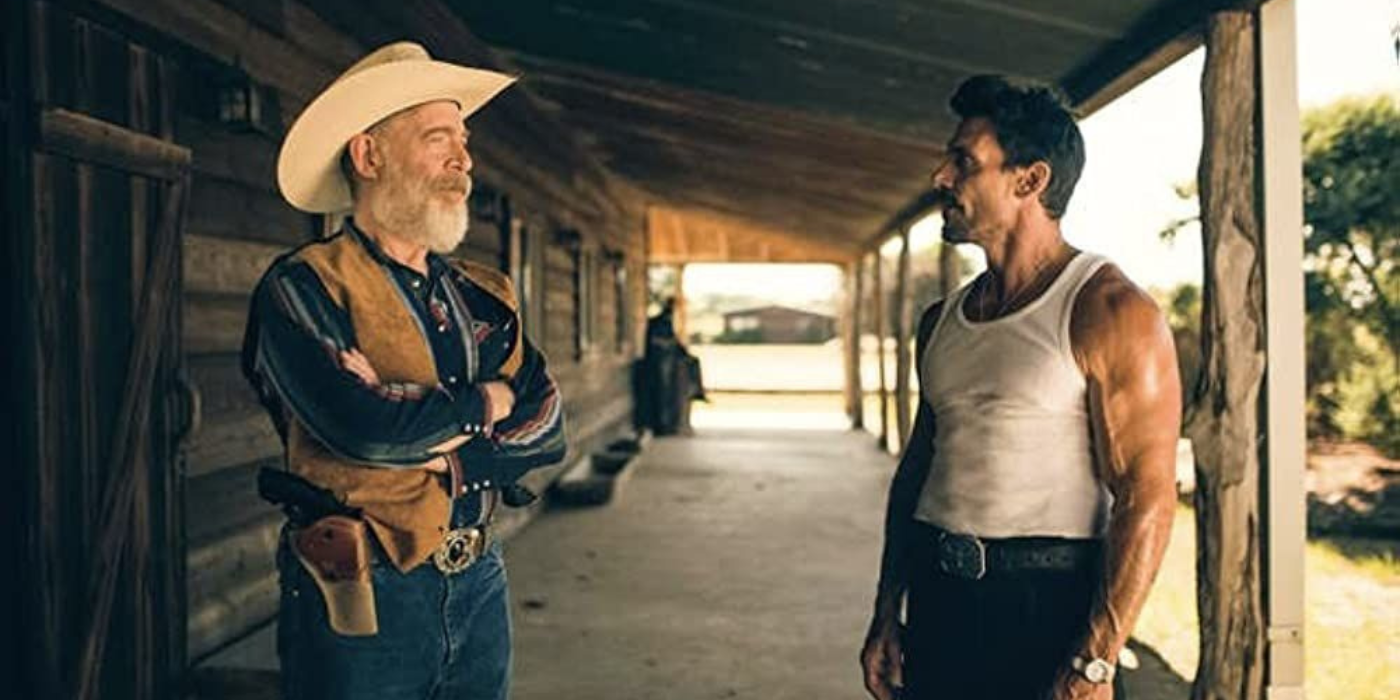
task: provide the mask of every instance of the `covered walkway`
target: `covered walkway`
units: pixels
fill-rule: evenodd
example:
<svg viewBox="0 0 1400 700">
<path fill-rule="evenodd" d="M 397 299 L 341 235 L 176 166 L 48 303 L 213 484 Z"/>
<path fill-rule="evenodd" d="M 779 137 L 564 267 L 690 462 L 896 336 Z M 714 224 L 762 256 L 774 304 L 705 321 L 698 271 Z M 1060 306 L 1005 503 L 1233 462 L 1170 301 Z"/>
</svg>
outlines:
<svg viewBox="0 0 1400 700">
<path fill-rule="evenodd" d="M 695 437 L 656 439 L 644 453 L 616 503 L 600 509 L 549 511 L 508 542 L 517 649 L 514 698 L 522 700 L 553 698 L 695 700 L 721 698 L 864 699 L 857 663 L 877 574 L 885 491 L 894 466 L 892 458 L 873 448 L 867 434 L 848 431 L 701 429 Z M 1128 676 L 1134 700 L 1185 697 L 1187 685 L 1139 646 L 1143 669 Z"/>
</svg>

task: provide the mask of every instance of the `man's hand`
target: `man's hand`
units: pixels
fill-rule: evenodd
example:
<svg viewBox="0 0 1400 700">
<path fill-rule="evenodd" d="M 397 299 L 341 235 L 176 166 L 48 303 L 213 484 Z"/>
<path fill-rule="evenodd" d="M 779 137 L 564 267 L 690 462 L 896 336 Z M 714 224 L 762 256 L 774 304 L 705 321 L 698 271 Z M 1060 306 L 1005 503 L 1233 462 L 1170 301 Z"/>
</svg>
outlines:
<svg viewBox="0 0 1400 700">
<path fill-rule="evenodd" d="M 376 387 L 382 384 L 376 371 L 368 360 L 358 349 L 353 348 L 349 350 L 340 352 L 340 358 L 343 368 L 355 375 L 367 386 Z"/>
<path fill-rule="evenodd" d="M 895 619 L 883 619 L 878 616 L 872 621 L 861 656 L 865 687 L 875 700 L 896 700 L 903 685 L 903 657 L 902 646 L 903 626 Z"/>
<path fill-rule="evenodd" d="M 431 472 L 442 474 L 448 472 L 449 466 L 446 456 L 438 456 L 420 465 L 424 469 Z"/>
<path fill-rule="evenodd" d="M 493 381 L 480 385 L 482 389 L 489 398 L 492 414 L 489 418 L 492 424 L 499 422 L 509 416 L 513 411 L 516 397 L 514 392 L 506 382 L 500 381 Z"/>
<path fill-rule="evenodd" d="M 1061 672 L 1054 685 L 1048 700 L 1113 700 L 1113 687 L 1111 683 L 1100 684 L 1090 683 L 1078 673 L 1068 669 Z"/>
</svg>

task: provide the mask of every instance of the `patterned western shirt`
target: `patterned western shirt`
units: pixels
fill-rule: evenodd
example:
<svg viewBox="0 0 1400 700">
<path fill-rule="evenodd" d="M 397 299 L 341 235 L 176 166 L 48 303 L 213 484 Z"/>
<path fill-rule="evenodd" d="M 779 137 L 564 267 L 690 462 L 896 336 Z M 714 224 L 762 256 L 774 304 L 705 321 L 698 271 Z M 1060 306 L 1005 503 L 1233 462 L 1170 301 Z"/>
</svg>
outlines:
<svg viewBox="0 0 1400 700">
<path fill-rule="evenodd" d="M 518 316 L 501 301 L 479 288 L 443 257 L 428 253 L 426 276 L 393 260 L 348 219 L 341 234 L 354 237 L 386 271 L 413 312 L 430 347 L 439 378 L 436 387 L 397 382 L 369 385 L 344 366 L 340 352 L 358 347 L 349 314 L 334 302 L 309 264 L 286 255 L 273 265 L 254 292 L 242 357 L 244 370 L 285 439 L 285 415 L 289 412 L 334 453 L 354 462 L 386 468 L 415 468 L 435 457 L 430 448 L 464 433 L 475 436 L 450 458 L 453 496 L 486 492 L 513 483 L 530 469 L 562 460 L 566 449 L 561 397 L 538 349 L 524 339 L 523 364 L 509 382 L 517 400 L 510 416 L 493 425 L 484 383 L 501 379 L 499 369 L 512 352 Z"/>
</svg>

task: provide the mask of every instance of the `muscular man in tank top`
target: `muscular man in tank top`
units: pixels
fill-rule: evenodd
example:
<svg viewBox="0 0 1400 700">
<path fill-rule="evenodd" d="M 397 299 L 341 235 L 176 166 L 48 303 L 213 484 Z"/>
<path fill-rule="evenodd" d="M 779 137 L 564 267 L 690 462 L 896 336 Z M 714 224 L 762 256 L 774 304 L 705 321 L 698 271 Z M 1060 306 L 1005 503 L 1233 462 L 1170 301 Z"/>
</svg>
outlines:
<svg viewBox="0 0 1400 700">
<path fill-rule="evenodd" d="M 1046 88 L 1013 86 L 995 76 L 966 80 L 949 102 L 961 121 L 932 182 L 943 195 L 944 240 L 977 245 L 985 251 L 989 269 L 970 284 L 927 310 L 920 324 L 917 351 L 921 396 L 916 422 L 892 484 L 877 599 L 861 662 L 872 697 L 1017 700 L 1124 697 L 1115 667 L 1165 553 L 1175 508 L 1174 466 L 1181 408 L 1176 356 L 1169 329 L 1152 299 L 1103 258 L 1074 250 L 1063 240 L 1060 224 L 1084 161 L 1083 137 L 1062 102 Z"/>
</svg>

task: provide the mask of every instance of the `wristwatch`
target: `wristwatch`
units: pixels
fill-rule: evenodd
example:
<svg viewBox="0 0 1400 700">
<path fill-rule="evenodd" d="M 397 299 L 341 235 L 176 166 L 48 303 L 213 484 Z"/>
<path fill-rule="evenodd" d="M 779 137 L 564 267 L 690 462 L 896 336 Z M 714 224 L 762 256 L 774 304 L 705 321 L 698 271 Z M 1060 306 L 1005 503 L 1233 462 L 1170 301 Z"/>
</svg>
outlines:
<svg viewBox="0 0 1400 700">
<path fill-rule="evenodd" d="M 1101 658 L 1085 659 L 1076 655 L 1071 662 L 1071 667 L 1090 683 L 1097 684 L 1106 684 L 1112 681 L 1115 671 L 1115 665 Z"/>
</svg>

